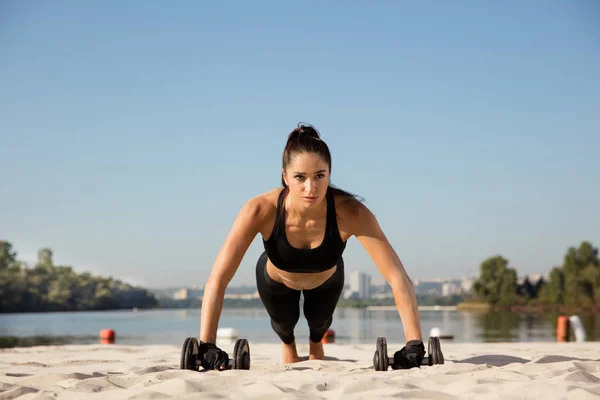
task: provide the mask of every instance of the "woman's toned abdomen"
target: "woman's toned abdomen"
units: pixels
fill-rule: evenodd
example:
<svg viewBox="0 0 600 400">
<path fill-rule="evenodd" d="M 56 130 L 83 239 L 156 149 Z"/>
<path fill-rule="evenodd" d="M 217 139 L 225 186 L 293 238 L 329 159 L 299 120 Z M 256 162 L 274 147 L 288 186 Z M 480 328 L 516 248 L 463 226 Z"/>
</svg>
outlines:
<svg viewBox="0 0 600 400">
<path fill-rule="evenodd" d="M 274 266 L 269 259 L 267 261 L 267 272 L 270 278 L 277 282 L 281 283 L 292 289 L 299 290 L 308 290 L 313 289 L 319 286 L 329 279 L 334 274 L 337 269 L 337 265 L 327 271 L 311 273 L 297 273 L 284 271 Z"/>
</svg>

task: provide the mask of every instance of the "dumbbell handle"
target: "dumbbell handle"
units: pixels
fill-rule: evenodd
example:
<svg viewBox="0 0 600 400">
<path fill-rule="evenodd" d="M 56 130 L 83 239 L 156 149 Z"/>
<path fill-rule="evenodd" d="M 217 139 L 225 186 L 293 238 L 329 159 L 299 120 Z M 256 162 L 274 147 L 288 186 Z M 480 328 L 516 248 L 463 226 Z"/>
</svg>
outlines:
<svg viewBox="0 0 600 400">
<path fill-rule="evenodd" d="M 429 357 L 427 356 L 425 356 L 421 362 L 421 365 L 425 364 L 425 365 L 429 364 Z M 392 357 L 388 357 L 388 364 L 390 367 L 394 365 L 394 358 Z"/>
</svg>

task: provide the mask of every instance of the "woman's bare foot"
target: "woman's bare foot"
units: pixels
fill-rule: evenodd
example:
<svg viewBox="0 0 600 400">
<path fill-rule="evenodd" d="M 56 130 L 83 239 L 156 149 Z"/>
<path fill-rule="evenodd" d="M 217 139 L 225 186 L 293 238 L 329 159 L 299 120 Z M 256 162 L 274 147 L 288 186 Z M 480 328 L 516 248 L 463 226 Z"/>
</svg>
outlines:
<svg viewBox="0 0 600 400">
<path fill-rule="evenodd" d="M 324 358 L 324 354 L 323 343 L 321 342 L 316 343 L 312 342 L 309 338 L 309 360 L 323 360 Z"/>
<path fill-rule="evenodd" d="M 297 351 L 295 341 L 291 342 L 293 343 L 287 344 L 283 343 L 282 346 L 282 360 L 283 364 L 295 363 L 300 361 Z"/>
</svg>

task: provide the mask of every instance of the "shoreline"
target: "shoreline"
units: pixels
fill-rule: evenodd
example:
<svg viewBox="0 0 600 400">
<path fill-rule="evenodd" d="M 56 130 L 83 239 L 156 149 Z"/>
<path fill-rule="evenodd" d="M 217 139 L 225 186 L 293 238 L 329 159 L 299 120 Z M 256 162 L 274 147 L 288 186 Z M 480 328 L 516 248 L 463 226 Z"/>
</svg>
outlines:
<svg viewBox="0 0 600 400">
<path fill-rule="evenodd" d="M 431 306 L 418 306 L 418 311 L 454 311 L 458 310 L 457 306 L 435 305 Z M 397 311 L 397 306 L 367 306 L 363 308 L 366 308 L 367 310 L 378 311 Z"/>
</svg>

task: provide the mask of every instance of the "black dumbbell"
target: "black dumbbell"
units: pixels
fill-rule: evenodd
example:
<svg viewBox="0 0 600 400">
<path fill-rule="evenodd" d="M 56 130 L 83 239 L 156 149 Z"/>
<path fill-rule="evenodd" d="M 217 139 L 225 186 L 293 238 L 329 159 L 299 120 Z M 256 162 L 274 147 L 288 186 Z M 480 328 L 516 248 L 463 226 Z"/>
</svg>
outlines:
<svg viewBox="0 0 600 400">
<path fill-rule="evenodd" d="M 198 358 L 199 348 L 199 341 L 194 337 L 187 337 L 183 343 L 180 364 L 180 369 L 185 369 L 198 371 L 201 366 L 201 362 Z M 250 353 L 248 341 L 245 339 L 237 339 L 234 346 L 233 354 L 233 358 L 230 358 L 226 369 L 250 369 Z"/>
<path fill-rule="evenodd" d="M 394 366 L 394 357 L 388 357 L 387 348 L 387 342 L 385 337 L 378 337 L 376 344 L 376 350 L 373 357 L 373 364 L 376 371 L 387 371 L 389 366 Z M 427 352 L 429 356 L 423 358 L 421 365 L 428 365 L 430 366 L 438 364 L 444 364 L 444 359 L 441 348 L 440 342 L 438 337 L 429 337 Z"/>
</svg>

